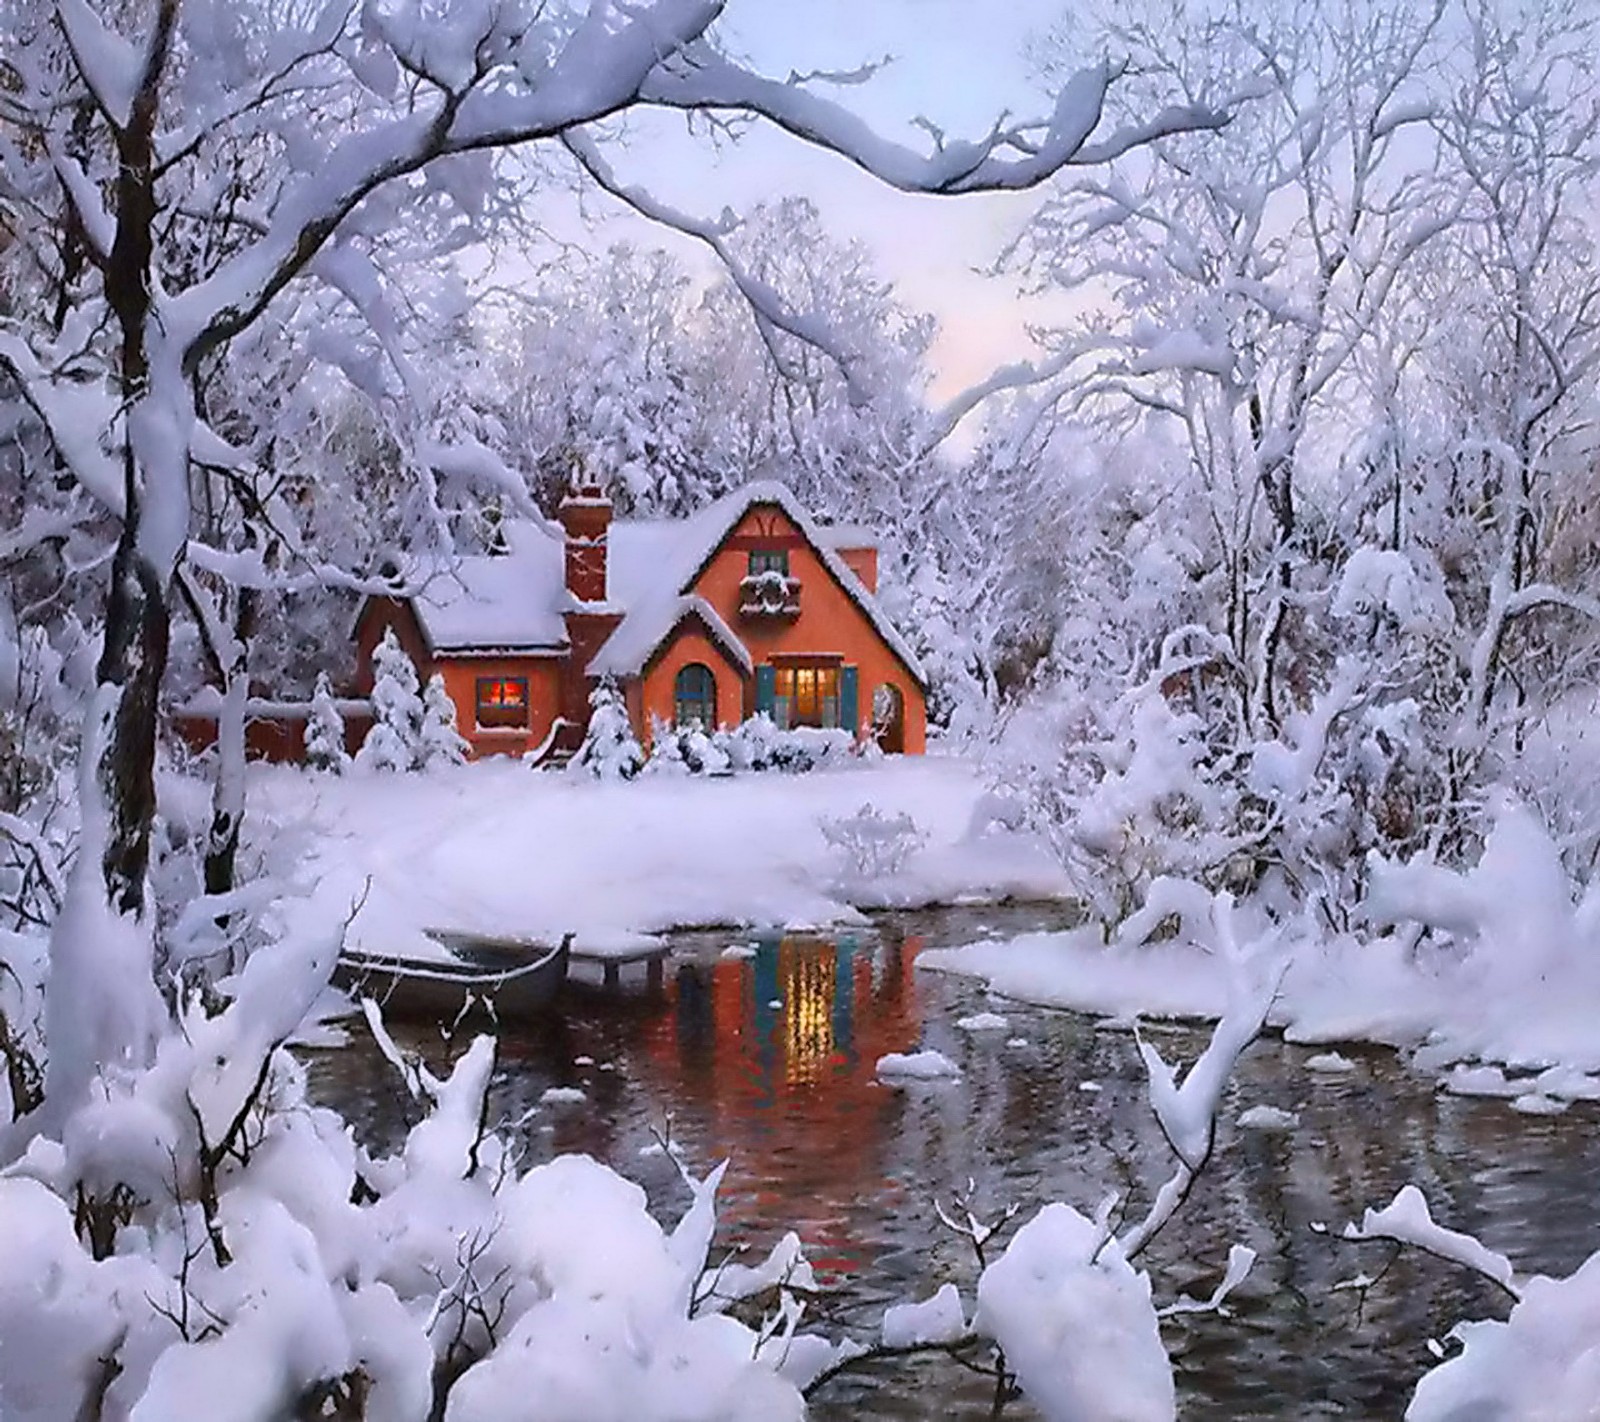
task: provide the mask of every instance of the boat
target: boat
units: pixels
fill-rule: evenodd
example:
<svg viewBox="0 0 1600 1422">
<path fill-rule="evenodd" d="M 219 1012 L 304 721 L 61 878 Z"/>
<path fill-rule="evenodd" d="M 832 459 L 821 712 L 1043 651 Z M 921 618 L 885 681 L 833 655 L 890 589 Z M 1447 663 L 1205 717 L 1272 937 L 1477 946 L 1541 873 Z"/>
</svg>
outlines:
<svg viewBox="0 0 1600 1422">
<path fill-rule="evenodd" d="M 333 973 L 333 984 L 356 998 L 370 997 L 393 1016 L 453 1022 L 477 1014 L 502 1023 L 513 1023 L 548 1011 L 557 999 L 567 975 L 572 934 L 555 947 L 506 940 L 439 934 L 438 939 L 453 955 L 432 960 L 381 954 L 348 947 L 341 951 Z"/>
</svg>

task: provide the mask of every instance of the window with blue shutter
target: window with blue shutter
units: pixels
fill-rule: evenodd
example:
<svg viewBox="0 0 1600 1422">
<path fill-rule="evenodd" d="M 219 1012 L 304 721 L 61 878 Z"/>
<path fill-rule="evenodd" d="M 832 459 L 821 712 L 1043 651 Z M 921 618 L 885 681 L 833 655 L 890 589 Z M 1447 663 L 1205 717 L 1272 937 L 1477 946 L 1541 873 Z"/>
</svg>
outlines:
<svg viewBox="0 0 1600 1422">
<path fill-rule="evenodd" d="M 775 668 L 769 664 L 756 666 L 756 711 L 775 719 Z"/>
<path fill-rule="evenodd" d="M 840 698 L 840 725 L 854 736 L 859 730 L 858 699 L 858 667 L 847 665 L 842 668 Z"/>
</svg>

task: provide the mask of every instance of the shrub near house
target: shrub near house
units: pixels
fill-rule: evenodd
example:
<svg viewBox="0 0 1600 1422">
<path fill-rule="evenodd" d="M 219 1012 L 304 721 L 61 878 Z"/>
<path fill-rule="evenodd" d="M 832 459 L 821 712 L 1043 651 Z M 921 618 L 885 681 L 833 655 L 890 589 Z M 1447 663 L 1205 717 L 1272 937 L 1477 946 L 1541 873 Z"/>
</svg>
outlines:
<svg viewBox="0 0 1600 1422">
<path fill-rule="evenodd" d="M 369 599 L 356 625 L 363 685 L 371 686 L 374 653 L 391 631 L 423 671 L 441 675 L 473 754 L 522 754 L 552 745 L 571 750 L 582 740 L 592 690 L 602 677 L 614 681 L 638 739 L 648 746 L 653 723 L 717 729 L 764 711 L 778 727 L 840 728 L 893 752 L 921 753 L 925 743 L 925 679 L 915 656 L 876 602 L 876 549 L 857 530 L 817 525 L 782 484 L 756 482 L 682 521 L 615 521 L 609 500 L 594 486 L 575 488 L 561 504 L 559 527 L 531 521 L 507 526 L 503 552 L 466 559 L 423 579 L 414 597 Z"/>
</svg>

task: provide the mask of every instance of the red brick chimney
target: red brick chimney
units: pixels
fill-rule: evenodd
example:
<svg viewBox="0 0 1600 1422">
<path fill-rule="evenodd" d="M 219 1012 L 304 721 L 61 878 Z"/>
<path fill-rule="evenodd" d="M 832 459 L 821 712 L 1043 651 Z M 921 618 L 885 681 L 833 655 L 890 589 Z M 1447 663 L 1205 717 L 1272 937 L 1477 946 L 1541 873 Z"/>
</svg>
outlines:
<svg viewBox="0 0 1600 1422">
<path fill-rule="evenodd" d="M 560 714 L 570 725 L 557 741 L 558 748 L 571 751 L 581 742 L 589 717 L 588 697 L 595 683 L 585 674 L 590 661 L 621 620 L 621 614 L 610 607 L 608 599 L 608 533 L 613 517 L 613 505 L 593 476 L 576 475 L 557 512 L 565 534 L 564 568 L 565 585 L 570 601 L 564 615 L 570 648 L 561 673 Z"/>
<path fill-rule="evenodd" d="M 565 586 L 572 599 L 580 603 L 605 603 L 608 597 L 607 552 L 608 530 L 613 518 L 613 505 L 591 475 L 571 488 L 560 505 L 558 515 L 565 532 Z"/>
</svg>

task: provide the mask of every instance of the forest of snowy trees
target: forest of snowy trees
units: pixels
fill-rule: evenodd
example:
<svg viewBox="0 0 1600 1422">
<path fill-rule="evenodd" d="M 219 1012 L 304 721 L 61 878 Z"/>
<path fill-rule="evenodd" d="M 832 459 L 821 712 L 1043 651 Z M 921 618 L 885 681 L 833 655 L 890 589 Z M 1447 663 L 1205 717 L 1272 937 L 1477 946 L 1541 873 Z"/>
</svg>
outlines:
<svg viewBox="0 0 1600 1422">
<path fill-rule="evenodd" d="M 287 1406 L 422 1417 L 493 1347 L 462 1314 L 448 1349 L 389 1317 L 451 1253 L 386 1263 L 373 1233 L 345 1308 L 428 1355 L 348 1358 L 281 1332 L 306 1292 L 265 1259 L 289 1221 L 229 1191 L 260 1153 L 275 1191 L 319 1151 L 375 1197 L 420 1199 L 478 1171 L 486 1058 L 414 1087 L 440 1111 L 405 1162 L 355 1160 L 336 1123 L 302 1112 L 300 1071 L 281 1049 L 326 976 L 336 944 L 302 941 L 274 904 L 287 868 L 246 854 L 243 722 L 250 695 L 328 702 L 358 597 L 391 590 L 402 563 L 481 551 L 504 519 L 552 509 L 575 470 L 599 474 L 625 514 L 681 517 L 749 479 L 782 479 L 822 518 L 867 525 L 880 541 L 883 602 L 923 658 L 944 747 L 979 759 L 998 796 L 1050 841 L 1103 934 L 1185 920 L 1192 891 L 1314 934 L 1363 934 L 1404 951 L 1490 923 L 1494 897 L 1532 865 L 1558 898 L 1572 957 L 1597 944 L 1589 891 L 1600 854 L 1598 448 L 1600 16 L 1582 0 L 1143 1 L 1036 38 L 1031 61 L 1055 106 L 966 142 L 935 132 L 915 150 L 869 132 L 848 105 L 870 72 L 768 78 L 719 44 L 717 0 L 311 4 L 309 0 L 0 0 L 0 1139 L 0 1191 L 38 1227 L 40 1269 L 72 1256 L 82 1303 L 56 1370 L 85 1401 L 13 1404 L 0 1343 L 0 1414 L 150 1417 L 224 1373 L 176 1302 L 137 1323 L 105 1301 L 247 1268 L 265 1299 L 250 1345 L 294 1360 L 256 1382 Z M 1033 188 L 1039 201 L 996 259 L 993 281 L 1066 300 L 1028 358 L 944 402 L 930 396 L 936 320 L 899 294 L 867 245 L 833 234 L 818 203 L 784 196 L 718 218 L 670 206 L 632 175 L 625 119 L 676 116 L 732 142 L 747 122 L 835 153 L 892 187 L 957 201 Z M 555 240 L 538 220 L 552 203 L 605 205 L 674 232 L 674 243 Z M 217 752 L 192 765 L 170 732 L 172 710 L 206 686 L 222 706 Z M 676 1265 L 704 1258 L 710 1218 L 694 1215 L 661 1247 Z M 508 1416 L 516 1386 L 478 1376 L 476 1418 Z M 132 1230 L 152 1244 L 124 1281 L 103 1272 Z M 724 1416 L 777 1417 L 758 1387 Z M 25 1308 L 0 1276 L 0 1337 Z"/>
</svg>

